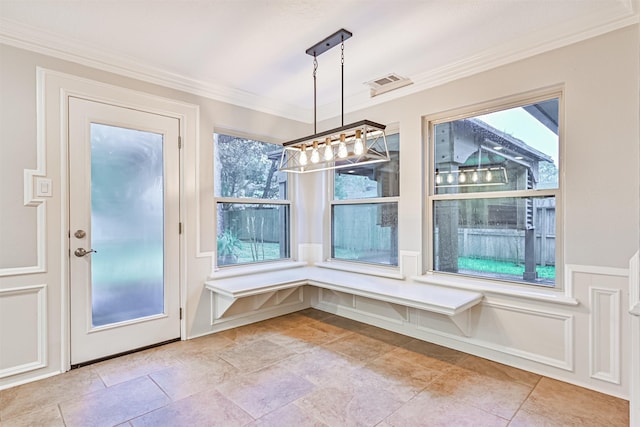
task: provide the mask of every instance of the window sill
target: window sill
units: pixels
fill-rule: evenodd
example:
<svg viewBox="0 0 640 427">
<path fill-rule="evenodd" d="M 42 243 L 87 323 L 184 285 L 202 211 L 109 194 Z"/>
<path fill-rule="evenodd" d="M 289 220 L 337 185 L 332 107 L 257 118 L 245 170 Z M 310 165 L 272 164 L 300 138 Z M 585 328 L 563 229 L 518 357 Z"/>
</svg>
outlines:
<svg viewBox="0 0 640 427">
<path fill-rule="evenodd" d="M 395 279 L 404 280 L 405 276 L 401 274 L 398 270 L 391 268 L 379 267 L 371 265 L 357 265 L 353 263 L 335 261 L 331 261 L 317 262 L 313 264 L 318 267 L 323 268 L 341 271 L 357 273 L 380 277 Z"/>
<path fill-rule="evenodd" d="M 431 273 L 428 273 L 424 275 L 412 277 L 412 279 L 418 282 L 443 286 L 492 294 L 503 295 L 525 299 L 540 301 L 564 305 L 575 306 L 579 305 L 579 301 L 576 299 L 559 291 L 535 288 L 530 289 L 502 284 L 498 284 L 482 280 L 476 280 L 466 277 L 456 277 Z"/>
<path fill-rule="evenodd" d="M 307 262 L 287 260 L 285 261 L 279 261 L 262 264 L 229 266 L 228 268 L 214 270 L 209 277 L 209 280 L 213 280 L 227 278 L 249 275 L 250 274 L 271 272 L 304 267 L 308 265 Z"/>
</svg>

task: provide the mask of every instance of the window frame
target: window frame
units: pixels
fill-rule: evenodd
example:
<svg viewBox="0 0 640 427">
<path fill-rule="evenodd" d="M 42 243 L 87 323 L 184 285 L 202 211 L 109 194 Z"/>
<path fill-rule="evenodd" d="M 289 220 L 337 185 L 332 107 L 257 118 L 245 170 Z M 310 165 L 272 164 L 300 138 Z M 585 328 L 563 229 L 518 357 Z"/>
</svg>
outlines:
<svg viewBox="0 0 640 427">
<path fill-rule="evenodd" d="M 326 193 L 327 206 L 325 218 L 325 224 L 323 236 L 323 259 L 327 261 L 321 265 L 348 271 L 362 272 L 387 277 L 399 278 L 400 266 L 400 247 L 399 243 L 400 231 L 399 211 L 401 197 L 399 192 L 398 196 L 361 198 L 353 199 L 335 199 L 335 176 L 334 171 L 328 171 L 326 181 L 327 182 Z M 385 203 L 395 203 L 398 210 L 398 216 L 397 233 L 398 261 L 397 265 L 386 264 L 371 262 L 345 259 L 332 257 L 333 236 L 332 219 L 333 206 L 342 205 L 353 205 L 382 204 Z M 398 125 L 397 124 L 386 127 L 386 136 L 397 135 L 400 139 L 400 133 Z M 402 176 L 399 162 L 398 176 L 399 186 L 398 190 L 400 193 Z"/>
<path fill-rule="evenodd" d="M 277 263 L 288 264 L 295 260 L 297 251 L 293 244 L 296 240 L 294 234 L 296 229 L 295 222 L 295 204 L 292 199 L 295 189 L 295 185 L 289 174 L 287 174 L 286 193 L 287 198 L 281 199 L 268 199 L 245 197 L 232 197 L 216 196 L 214 182 L 213 201 L 213 211 L 214 237 L 215 247 L 213 251 L 213 272 L 219 271 L 223 271 L 227 272 L 234 269 L 257 270 L 272 270 Z M 217 242 L 218 232 L 217 228 L 218 218 L 218 203 L 228 203 L 248 205 L 262 204 L 288 206 L 289 210 L 288 232 L 287 234 L 288 238 L 289 256 L 286 258 L 222 265 L 218 264 Z M 212 134 L 213 149 L 212 170 L 213 180 L 215 180 L 215 161 L 216 145 L 215 134 L 224 135 L 238 138 L 249 139 L 258 142 L 271 144 L 277 147 L 282 145 L 272 138 L 219 128 L 215 128 Z"/>
<path fill-rule="evenodd" d="M 564 135 L 564 88 L 559 86 L 511 96 L 423 117 L 423 145 L 427 148 L 424 152 L 423 182 L 425 185 L 423 231 L 423 273 L 434 278 L 449 278 L 451 283 L 459 282 L 461 287 L 471 285 L 481 287 L 490 284 L 506 289 L 539 289 L 555 293 L 564 291 L 564 236 L 563 221 L 564 155 L 565 150 Z M 434 141 L 435 125 L 497 112 L 556 98 L 558 99 L 558 186 L 554 189 L 538 189 L 436 194 L 435 179 L 436 166 L 434 161 L 436 145 Z M 453 201 L 458 200 L 496 199 L 512 197 L 520 199 L 529 198 L 555 197 L 555 260 L 556 274 L 554 284 L 550 286 L 522 281 L 510 280 L 506 278 L 476 276 L 463 273 L 454 273 L 434 270 L 434 228 L 435 202 L 443 200 Z"/>
</svg>

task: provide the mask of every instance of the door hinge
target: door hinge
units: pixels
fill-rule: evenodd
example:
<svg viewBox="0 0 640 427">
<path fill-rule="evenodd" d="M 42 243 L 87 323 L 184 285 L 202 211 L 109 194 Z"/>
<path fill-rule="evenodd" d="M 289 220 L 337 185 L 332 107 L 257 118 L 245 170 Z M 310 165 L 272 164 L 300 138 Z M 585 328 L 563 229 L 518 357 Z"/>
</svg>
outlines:
<svg viewBox="0 0 640 427">
<path fill-rule="evenodd" d="M 183 317 L 183 311 L 182 306 L 179 310 L 179 317 L 181 321 Z"/>
<path fill-rule="evenodd" d="M 182 141 L 181 136 L 178 136 L 178 149 L 181 149 L 182 147 Z"/>
<path fill-rule="evenodd" d="M 179 222 L 179 228 L 178 226 L 179 230 L 179 234 L 182 234 L 182 222 Z"/>
</svg>

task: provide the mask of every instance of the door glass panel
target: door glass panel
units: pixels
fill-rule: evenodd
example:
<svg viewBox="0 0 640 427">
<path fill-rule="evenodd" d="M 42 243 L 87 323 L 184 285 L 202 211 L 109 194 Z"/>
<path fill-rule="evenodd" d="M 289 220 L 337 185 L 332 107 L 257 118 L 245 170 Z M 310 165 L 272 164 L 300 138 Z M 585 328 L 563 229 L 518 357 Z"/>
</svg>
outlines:
<svg viewBox="0 0 640 427">
<path fill-rule="evenodd" d="M 164 313 L 163 224 L 163 136 L 159 134 L 92 123 L 91 130 L 91 244 L 96 253 L 91 254 L 91 278 L 92 324 L 96 327 Z"/>
</svg>

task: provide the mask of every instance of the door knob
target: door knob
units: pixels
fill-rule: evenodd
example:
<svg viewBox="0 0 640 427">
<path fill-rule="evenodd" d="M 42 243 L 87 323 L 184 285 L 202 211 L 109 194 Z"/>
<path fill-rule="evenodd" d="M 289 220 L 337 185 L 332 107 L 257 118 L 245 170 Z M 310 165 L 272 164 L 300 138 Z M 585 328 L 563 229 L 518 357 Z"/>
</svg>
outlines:
<svg viewBox="0 0 640 427">
<path fill-rule="evenodd" d="M 92 249 L 91 249 L 88 251 L 83 248 L 79 248 L 75 250 L 74 253 L 76 257 L 83 257 L 88 254 L 92 253 L 92 252 L 96 253 L 98 252 Z"/>
</svg>

